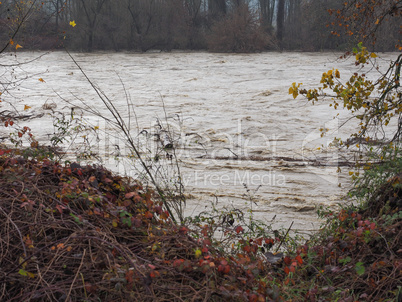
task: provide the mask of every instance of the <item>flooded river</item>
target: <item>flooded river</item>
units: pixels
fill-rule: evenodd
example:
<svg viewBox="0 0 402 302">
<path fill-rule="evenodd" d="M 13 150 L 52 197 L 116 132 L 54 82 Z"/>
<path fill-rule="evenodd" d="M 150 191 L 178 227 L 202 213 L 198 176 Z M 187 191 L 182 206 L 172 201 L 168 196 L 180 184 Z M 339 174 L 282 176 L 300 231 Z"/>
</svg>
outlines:
<svg viewBox="0 0 402 302">
<path fill-rule="evenodd" d="M 318 205 L 334 206 L 341 201 L 349 185 L 348 168 L 341 165 L 341 173 L 337 173 L 339 161 L 351 160 L 352 153 L 344 153 L 331 144 L 333 137 L 347 137 L 357 125 L 349 123 L 339 129 L 349 114 L 341 109 L 336 112 L 325 103 L 313 105 L 300 98 L 295 100 L 287 93 L 292 82 L 303 83 L 306 88 L 318 84 L 322 73 L 333 68 L 339 69 L 344 80 L 357 70 L 352 60 L 338 61 L 339 53 L 290 53 L 224 54 L 172 52 L 138 54 L 124 53 L 71 54 L 91 81 L 118 109 L 152 169 L 173 183 L 177 180 L 176 167 L 171 158 L 173 150 L 162 148 L 174 144 L 187 199 L 186 215 L 192 215 L 211 208 L 211 201 L 219 207 L 232 205 L 245 211 L 252 207 L 256 218 L 269 222 L 273 219 L 275 226 L 288 226 L 294 220 L 294 228 L 310 231 L 319 226 L 315 210 Z M 105 117 L 112 117 L 80 70 L 66 52 L 36 53 L 23 52 L 15 56 L 7 54 L 1 57 L 2 81 L 13 81 L 1 98 L 11 102 L 13 106 L 25 114 L 37 117 L 26 122 L 40 142 L 48 142 L 56 130 L 51 114 L 61 117 L 60 113 L 65 113 L 68 119 L 73 107 L 86 104 Z M 119 172 L 138 176 L 138 169 L 134 169 L 121 159 L 130 154 L 117 130 L 98 117 L 84 112 L 82 119 L 93 131 L 92 136 L 76 135 L 76 145 L 66 144 L 71 152 L 83 150 L 84 142 L 91 144 L 92 152 L 101 158 L 103 164 Z M 386 54 L 379 60 L 385 67 L 392 54 Z M 76 120 L 83 113 L 75 108 Z M 320 128 L 327 129 L 324 137 L 320 136 Z M 2 110 L 13 108 L 2 102 Z M 24 105 L 31 107 L 24 111 Z"/>
</svg>

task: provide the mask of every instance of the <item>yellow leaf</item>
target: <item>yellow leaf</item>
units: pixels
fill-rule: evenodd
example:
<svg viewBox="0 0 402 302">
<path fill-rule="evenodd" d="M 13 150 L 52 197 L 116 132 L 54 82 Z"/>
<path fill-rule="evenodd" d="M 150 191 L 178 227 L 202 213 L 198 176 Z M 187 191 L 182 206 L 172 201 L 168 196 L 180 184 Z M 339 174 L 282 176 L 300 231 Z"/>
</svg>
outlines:
<svg viewBox="0 0 402 302">
<path fill-rule="evenodd" d="M 15 48 L 16 48 L 16 50 L 20 48 L 22 48 L 22 46 L 18 44 L 17 44 Z"/>
<path fill-rule="evenodd" d="M 27 105 L 24 106 L 24 111 L 30 109 L 31 107 Z"/>
<path fill-rule="evenodd" d="M 199 249 L 198 248 L 195 252 L 195 257 L 198 258 L 202 255 L 202 251 Z"/>
<path fill-rule="evenodd" d="M 70 21 L 69 25 L 70 23 L 70 26 L 75 27 L 76 25 L 75 21 L 73 20 L 74 21 Z"/>
<path fill-rule="evenodd" d="M 99 129 L 99 126 L 95 126 L 94 129 L 97 130 Z"/>
<path fill-rule="evenodd" d="M 298 88 L 300 87 L 301 83 L 299 83 L 296 87 L 296 82 L 294 82 L 293 84 L 292 82 L 292 86 L 289 89 L 289 94 L 292 94 L 294 99 L 298 96 L 299 93 Z"/>
<path fill-rule="evenodd" d="M 20 269 L 19 272 L 20 275 L 25 276 L 30 278 L 34 278 L 35 276 L 36 275 L 23 269 Z"/>
<path fill-rule="evenodd" d="M 11 38 L 10 41 L 10 45 L 14 45 L 14 42 Z"/>
<path fill-rule="evenodd" d="M 21 265 L 22 263 L 22 268 L 25 269 L 25 268 L 27 264 L 28 263 L 23 261 L 26 260 L 20 256 L 19 259 L 19 264 Z"/>
<path fill-rule="evenodd" d="M 116 227 L 118 226 L 118 222 L 115 220 L 114 219 L 112 223 L 113 227 L 117 228 Z"/>
<path fill-rule="evenodd" d="M 381 20 L 377 19 L 375 23 L 376 25 L 380 23 L 378 22 Z"/>
<path fill-rule="evenodd" d="M 41 82 L 45 82 L 46 81 L 42 78 L 37 79 Z"/>
<path fill-rule="evenodd" d="M 371 53 L 370 57 L 372 58 L 376 58 L 378 56 L 374 53 Z"/>
</svg>

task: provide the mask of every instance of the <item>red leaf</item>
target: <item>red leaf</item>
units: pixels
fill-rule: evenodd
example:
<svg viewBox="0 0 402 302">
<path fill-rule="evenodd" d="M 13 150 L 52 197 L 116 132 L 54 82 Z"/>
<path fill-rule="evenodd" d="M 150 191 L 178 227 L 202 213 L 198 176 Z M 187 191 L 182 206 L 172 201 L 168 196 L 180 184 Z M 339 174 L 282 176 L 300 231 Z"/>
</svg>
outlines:
<svg viewBox="0 0 402 302">
<path fill-rule="evenodd" d="M 141 196 L 137 195 L 136 197 L 135 195 L 134 202 L 138 203 L 142 201 L 143 200 Z"/>
<path fill-rule="evenodd" d="M 228 265 L 227 264 L 224 268 L 224 272 L 223 270 L 224 274 L 228 274 L 230 271 L 230 266 Z"/>
<path fill-rule="evenodd" d="M 133 270 L 128 270 L 130 271 L 126 272 L 125 279 L 126 279 L 128 283 L 132 283 L 133 282 L 133 278 L 134 272 Z"/>
<path fill-rule="evenodd" d="M 156 206 L 154 209 L 155 212 L 160 215 L 162 212 L 162 207 L 160 206 Z"/>
<path fill-rule="evenodd" d="M 187 234 L 188 230 L 185 226 L 183 226 L 179 229 L 179 233 L 183 234 L 183 235 Z"/>
<path fill-rule="evenodd" d="M 289 269 L 290 271 L 290 272 L 294 273 L 295 272 L 295 268 L 292 264 L 292 267 L 291 265 Z"/>
<path fill-rule="evenodd" d="M 256 294 L 252 294 L 251 296 L 250 294 L 249 301 L 250 302 L 257 302 L 258 296 Z"/>
<path fill-rule="evenodd" d="M 92 283 L 85 283 L 85 288 L 87 292 L 91 293 L 95 293 L 97 289 L 97 286 L 95 285 L 90 284 Z"/>
<path fill-rule="evenodd" d="M 153 218 L 153 214 L 151 212 L 147 211 L 144 216 L 145 216 L 145 218 L 149 219 Z"/>
<path fill-rule="evenodd" d="M 299 255 L 297 257 L 296 255 L 295 261 L 296 259 L 299 264 L 303 264 L 303 261 L 300 255 Z"/>
<path fill-rule="evenodd" d="M 136 192 L 130 192 L 125 194 L 125 198 L 129 199 L 133 197 L 133 196 L 137 194 Z"/>
<path fill-rule="evenodd" d="M 180 266 L 184 261 L 183 259 L 177 259 L 173 262 L 173 266 L 176 267 Z"/>
<path fill-rule="evenodd" d="M 66 209 L 66 207 L 61 205 L 57 205 L 56 208 L 59 212 L 61 215 L 63 213 L 63 209 Z"/>
<path fill-rule="evenodd" d="M 219 265 L 218 268 L 218 272 L 223 272 L 225 268 L 225 266 L 223 265 Z"/>
<path fill-rule="evenodd" d="M 286 266 L 284 269 L 284 272 L 288 275 L 290 271 L 289 269 L 290 268 Z"/>
<path fill-rule="evenodd" d="M 243 231 L 245 230 L 240 226 L 237 226 L 235 230 L 237 234 L 238 234 Z"/>
<path fill-rule="evenodd" d="M 112 202 L 116 201 L 117 197 L 111 193 L 109 192 L 106 193 L 106 198 L 110 200 L 110 202 Z"/>
<path fill-rule="evenodd" d="M 274 244 L 274 240 L 269 238 L 265 238 L 265 243 L 268 244 Z"/>
<path fill-rule="evenodd" d="M 131 221 L 134 225 L 134 226 L 138 228 L 141 227 L 142 223 L 142 222 L 141 220 L 137 218 L 131 217 Z"/>
<path fill-rule="evenodd" d="M 250 246 L 246 245 L 242 247 L 243 251 L 248 252 L 252 251 L 251 250 Z"/>
<path fill-rule="evenodd" d="M 291 258 L 289 256 L 285 256 L 287 257 L 284 257 L 284 261 L 286 265 L 290 265 L 291 263 Z"/>
<path fill-rule="evenodd" d="M 206 246 L 210 246 L 211 244 L 211 243 L 210 239 L 206 238 L 206 240 L 205 238 L 203 242 Z"/>
</svg>

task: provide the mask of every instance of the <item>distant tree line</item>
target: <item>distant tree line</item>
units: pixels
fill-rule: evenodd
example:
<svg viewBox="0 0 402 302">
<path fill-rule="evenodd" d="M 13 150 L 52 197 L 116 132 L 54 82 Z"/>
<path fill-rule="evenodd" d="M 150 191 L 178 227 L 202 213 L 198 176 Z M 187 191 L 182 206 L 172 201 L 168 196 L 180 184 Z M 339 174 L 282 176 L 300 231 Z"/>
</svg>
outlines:
<svg viewBox="0 0 402 302">
<path fill-rule="evenodd" d="M 104 50 L 115 50 L 146 51 L 152 49 L 168 50 L 177 49 L 206 50 L 224 52 L 250 52 L 279 49 L 313 51 L 329 49 L 345 49 L 359 42 L 359 36 L 331 35 L 337 25 L 335 19 L 328 13 L 328 9 L 336 9 L 345 1 L 335 0 L 47 0 L 37 1 L 6 0 L 0 2 L 0 42 L 9 41 L 21 20 L 25 17 L 23 25 L 14 39 L 26 49 L 52 49 L 66 46 L 70 49 L 83 51 Z M 387 23 L 381 28 L 380 41 L 377 40 L 377 50 L 394 50 L 394 39 L 401 36 L 400 25 L 394 20 Z"/>
</svg>

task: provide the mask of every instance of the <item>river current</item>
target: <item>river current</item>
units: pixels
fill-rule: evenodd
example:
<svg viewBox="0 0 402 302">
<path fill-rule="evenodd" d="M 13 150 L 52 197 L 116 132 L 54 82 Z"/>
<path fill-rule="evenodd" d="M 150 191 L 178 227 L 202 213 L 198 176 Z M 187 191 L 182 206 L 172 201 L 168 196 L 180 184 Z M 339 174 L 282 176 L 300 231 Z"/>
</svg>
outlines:
<svg viewBox="0 0 402 302">
<path fill-rule="evenodd" d="M 295 100 L 288 92 L 292 82 L 303 83 L 303 87 L 316 87 L 323 73 L 333 68 L 339 69 L 343 80 L 348 79 L 357 69 L 351 60 L 339 60 L 340 53 L 302 53 L 218 54 L 198 52 L 180 52 L 164 53 L 154 52 L 145 54 L 125 53 L 72 53 L 73 57 L 100 94 L 107 97 L 121 114 L 147 162 L 153 170 L 173 184 L 178 178 L 175 161 L 170 159 L 174 154 L 169 144 L 174 146 L 187 198 L 186 216 L 210 210 L 213 203 L 216 207 L 233 206 L 246 212 L 252 208 L 256 219 L 260 219 L 277 227 L 287 227 L 294 221 L 293 228 L 308 231 L 316 229 L 320 225 L 315 210 L 320 205 L 333 207 L 342 202 L 349 186 L 349 169 L 343 162 L 353 159 L 353 152 L 339 150 L 332 142 L 334 137 L 345 138 L 356 129 L 356 123 L 345 123 L 350 113 L 341 109 L 336 111 L 324 101 L 314 105 L 300 97 Z M 97 110 L 100 116 L 111 118 L 110 113 L 84 75 L 65 51 L 45 53 L 29 52 L 1 56 L 2 83 L 11 83 L 1 98 L 7 101 L 0 104 L 1 111 L 17 109 L 22 114 L 31 116 L 32 120 L 20 121 L 21 125 L 28 125 L 39 141 L 47 145 L 54 132 L 61 131 L 53 125 L 52 114 L 61 118 L 63 112 L 67 121 L 74 107 L 75 119 L 80 119 L 95 131 L 71 134 L 76 144 L 65 143 L 70 156 L 85 149 L 85 143 L 91 145 L 91 151 L 106 166 L 117 172 L 139 177 L 138 169 L 130 167 L 125 158 L 130 154 L 117 130 L 101 118 L 77 109 L 84 104 Z M 386 68 L 393 54 L 382 54 L 377 61 Z M 320 128 L 326 131 L 322 138 Z"/>
</svg>

